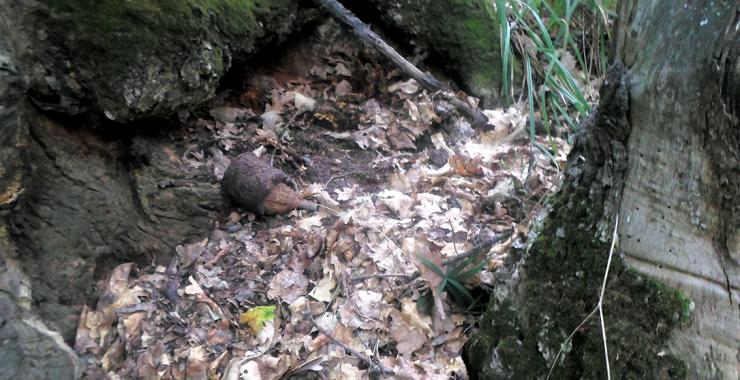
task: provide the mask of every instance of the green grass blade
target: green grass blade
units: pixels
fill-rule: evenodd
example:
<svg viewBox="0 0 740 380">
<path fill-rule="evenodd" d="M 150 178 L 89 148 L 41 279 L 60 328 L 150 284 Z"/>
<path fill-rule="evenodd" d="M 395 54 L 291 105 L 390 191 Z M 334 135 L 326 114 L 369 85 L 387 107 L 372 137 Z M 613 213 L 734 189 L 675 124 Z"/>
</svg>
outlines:
<svg viewBox="0 0 740 380">
<path fill-rule="evenodd" d="M 470 302 L 474 302 L 474 299 L 470 293 L 463 285 L 456 281 L 451 279 L 448 283 L 459 293 Z"/>
<path fill-rule="evenodd" d="M 512 85 L 511 81 L 512 70 L 511 66 L 512 60 L 511 37 L 511 29 L 507 19 L 506 0 L 496 0 L 496 9 L 501 30 L 500 35 L 501 41 L 502 73 L 502 98 L 508 102 L 511 96 Z"/>
<path fill-rule="evenodd" d="M 442 269 L 437 265 L 425 257 L 421 256 L 417 256 L 417 257 L 422 263 L 441 277 L 446 277 L 446 275 Z"/>
<path fill-rule="evenodd" d="M 525 55 L 525 72 L 527 83 L 527 93 L 529 117 L 530 141 L 534 143 L 535 141 L 535 126 L 534 99 L 533 95 L 534 89 L 534 85 L 532 77 L 532 68 L 529 56 Z"/>
</svg>

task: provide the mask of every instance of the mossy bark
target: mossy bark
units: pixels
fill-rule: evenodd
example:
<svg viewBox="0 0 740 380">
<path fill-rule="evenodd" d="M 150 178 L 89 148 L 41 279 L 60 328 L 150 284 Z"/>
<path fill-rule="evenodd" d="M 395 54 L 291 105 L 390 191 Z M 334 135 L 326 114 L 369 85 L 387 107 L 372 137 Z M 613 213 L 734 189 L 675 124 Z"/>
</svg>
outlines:
<svg viewBox="0 0 740 380">
<path fill-rule="evenodd" d="M 517 275 L 499 287 L 466 352 L 471 377 L 486 379 L 544 378 L 554 364 L 552 379 L 605 378 L 604 352 L 599 319 L 592 319 L 577 330 L 555 364 L 555 357 L 568 336 L 596 306 L 608 256 L 616 214 L 620 216 L 618 243 L 603 302 L 612 378 L 675 378 L 737 379 L 740 338 L 738 311 L 740 268 L 737 253 L 740 239 L 738 198 L 740 161 L 737 94 L 740 84 L 737 4 L 728 0 L 697 7 L 676 7 L 672 1 L 630 1 L 622 2 L 613 57 L 624 64 L 624 70 L 613 69 L 603 87 L 597 113 L 585 122 L 570 154 L 562 188 L 549 202 L 549 212 L 533 236 L 525 256 L 511 272 Z"/>
<path fill-rule="evenodd" d="M 205 103 L 213 96 L 222 77 L 234 60 L 251 58 L 263 44 L 280 42 L 310 17 L 299 13 L 299 2 L 284 0 L 190 0 L 70 1 L 0 0 L 0 157 L 0 229 L 9 236 L 6 250 L 0 248 L 0 295 L 16 292 L 5 288 L 7 278 L 22 277 L 28 279 L 29 314 L 38 314 L 51 329 L 59 331 L 68 342 L 73 339 L 80 308 L 94 296 L 94 282 L 115 264 L 125 261 L 148 263 L 168 258 L 177 244 L 199 237 L 211 228 L 214 216 L 226 208 L 216 179 L 208 169 L 192 167 L 181 161 L 187 140 L 205 138 L 197 132 L 178 130 L 165 132 L 166 119 L 152 119 Z M 21 353 L 17 360 L 0 360 L 0 379 L 6 371 L 17 371 L 22 363 L 38 363 L 30 353 Z M 23 336 L 13 329 L 0 332 L 9 346 L 23 347 Z M 11 312 L 0 315 L 0 328 L 10 326 L 3 321 L 22 317 Z M 43 353 L 39 356 L 55 357 L 56 353 Z M 6 271 L 9 262 L 18 264 Z"/>
<path fill-rule="evenodd" d="M 286 38 L 300 23 L 299 2 L 287 0 L 175 0 L 97 1 L 87 0 L 15 1 L 3 0 L 0 18 L 6 21 L 6 38 L 12 41 L 17 58 L 24 66 L 25 75 L 37 105 L 45 109 L 68 114 L 77 114 L 94 111 L 120 123 L 144 117 L 165 115 L 196 105 L 213 96 L 221 79 L 235 59 L 248 57 L 265 44 Z"/>
<path fill-rule="evenodd" d="M 538 378 L 547 374 L 561 346 L 569 335 L 596 306 L 610 248 L 611 235 L 621 195 L 627 163 L 626 141 L 629 135 L 627 77 L 619 64 L 612 70 L 601 92 L 601 102 L 597 112 L 584 126 L 569 156 L 568 168 L 562 189 L 551 201 L 549 212 L 519 268 L 521 277 L 510 293 L 493 299 L 481 322 L 481 332 L 472 338 L 468 353 L 468 362 L 476 378 L 493 379 Z M 612 265 L 604 301 L 612 371 L 625 378 L 674 378 L 684 372 L 681 363 L 670 355 L 659 355 L 671 330 L 686 318 L 686 304 L 679 293 L 627 268 L 617 253 Z M 567 344 L 553 372 L 553 378 L 606 378 L 599 319 L 592 319 L 581 328 L 572 341 Z"/>
</svg>

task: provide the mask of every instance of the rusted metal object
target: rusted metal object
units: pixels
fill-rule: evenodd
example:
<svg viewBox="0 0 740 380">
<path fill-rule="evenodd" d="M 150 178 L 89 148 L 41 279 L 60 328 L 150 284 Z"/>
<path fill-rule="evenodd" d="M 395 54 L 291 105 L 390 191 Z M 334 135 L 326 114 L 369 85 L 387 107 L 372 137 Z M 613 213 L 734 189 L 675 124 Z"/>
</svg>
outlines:
<svg viewBox="0 0 740 380">
<path fill-rule="evenodd" d="M 286 174 L 264 162 L 250 152 L 241 155 L 231 162 L 225 173 L 221 183 L 222 191 L 235 203 L 259 216 L 266 214 L 277 214 L 286 213 L 294 209 L 299 208 L 314 211 L 319 207 L 315 204 L 304 200 L 289 186 L 290 179 Z"/>
</svg>

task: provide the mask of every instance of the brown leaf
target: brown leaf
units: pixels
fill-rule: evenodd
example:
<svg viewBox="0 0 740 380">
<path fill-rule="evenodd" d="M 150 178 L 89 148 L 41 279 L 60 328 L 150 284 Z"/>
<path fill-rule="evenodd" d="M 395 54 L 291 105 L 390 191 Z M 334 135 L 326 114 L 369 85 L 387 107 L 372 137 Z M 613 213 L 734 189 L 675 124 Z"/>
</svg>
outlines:
<svg viewBox="0 0 740 380">
<path fill-rule="evenodd" d="M 422 258 L 444 271 L 442 261 L 440 250 L 436 249 L 430 249 L 430 243 L 423 235 L 419 235 L 415 238 L 408 238 L 404 239 L 402 248 L 419 270 L 421 278 L 425 280 L 432 293 L 434 301 L 433 318 L 435 325 L 435 331 L 440 329 L 447 330 L 449 323 L 444 321 L 447 319 L 444 307 L 444 301 L 445 295 L 439 287 L 441 285 L 443 278 L 425 262 Z"/>
<path fill-rule="evenodd" d="M 442 258 L 440 252 L 436 249 L 434 253 L 430 248 L 430 242 L 424 237 L 420 235 L 419 236 L 406 238 L 402 240 L 402 249 L 419 271 L 422 279 L 426 281 L 430 289 L 436 289 L 441 283 L 443 279 L 433 270 L 429 266 L 423 262 L 422 258 L 426 259 L 438 267 L 442 269 Z"/>
<path fill-rule="evenodd" d="M 221 320 L 212 328 L 208 332 L 207 338 L 207 342 L 209 346 L 220 344 L 225 344 L 229 343 L 234 339 L 234 335 L 230 329 L 229 322 L 226 320 Z"/>
<path fill-rule="evenodd" d="M 130 350 L 139 343 L 140 336 L 141 334 L 143 321 L 146 314 L 145 312 L 136 312 L 138 313 L 133 313 L 124 318 L 123 319 L 123 324 L 125 328 L 125 334 L 126 348 Z"/>
<path fill-rule="evenodd" d="M 399 353 L 403 355 L 410 355 L 425 345 L 428 340 L 424 332 L 414 327 L 406 321 L 398 311 L 394 310 L 391 313 L 391 321 L 390 334 L 396 342 L 396 347 Z"/>
<path fill-rule="evenodd" d="M 189 380 L 207 380 L 208 355 L 205 349 L 201 346 L 197 346 L 189 349 L 187 359 L 186 378 Z"/>
<path fill-rule="evenodd" d="M 203 240 L 192 244 L 184 245 L 180 245 L 176 247 L 177 254 L 180 259 L 181 268 L 184 269 L 190 267 L 200 256 L 203 252 L 207 241 Z"/>
<path fill-rule="evenodd" d="M 460 175 L 467 176 L 474 176 L 478 177 L 483 175 L 483 171 L 481 165 L 481 160 L 477 158 L 472 159 L 464 155 L 460 154 L 456 154 L 449 158 L 449 164 L 453 169 L 455 173 Z"/>
<path fill-rule="evenodd" d="M 269 298 L 274 299 L 279 298 L 290 304 L 301 296 L 306 294 L 309 283 L 308 279 L 301 273 L 298 273 L 291 270 L 283 270 L 273 277 L 269 285 L 270 288 L 267 294 Z"/>
<path fill-rule="evenodd" d="M 411 150 L 416 149 L 416 145 L 414 143 L 414 139 L 405 129 L 401 129 L 398 125 L 394 123 L 389 126 L 386 132 L 386 136 L 391 147 L 396 150 L 411 149 Z"/>
<path fill-rule="evenodd" d="M 113 344 L 106 352 L 101 360 L 101 364 L 102 368 L 106 371 L 111 371 L 119 368 L 124 359 L 125 354 L 124 345 L 119 337 Z"/>
</svg>

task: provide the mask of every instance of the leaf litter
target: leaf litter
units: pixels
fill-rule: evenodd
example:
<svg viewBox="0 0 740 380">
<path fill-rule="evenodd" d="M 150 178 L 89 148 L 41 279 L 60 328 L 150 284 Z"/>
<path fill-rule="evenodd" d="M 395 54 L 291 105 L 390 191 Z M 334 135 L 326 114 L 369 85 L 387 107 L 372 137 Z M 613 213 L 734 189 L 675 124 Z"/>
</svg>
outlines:
<svg viewBox="0 0 740 380">
<path fill-rule="evenodd" d="M 512 245 L 524 245 L 530 223 L 545 197 L 556 189 L 560 174 L 545 155 L 530 146 L 524 105 L 484 111 L 490 122 L 483 130 L 475 130 L 444 101 L 388 66 L 379 65 L 373 52 L 354 44 L 330 21 L 302 47 L 266 71 L 251 73 L 241 93 L 201 116 L 193 115 L 188 123 L 208 134 L 210 144 L 193 143 L 176 158 L 185 166 L 210 168 L 214 181 L 220 181 L 231 159 L 248 150 L 289 174 L 302 190 L 302 196 L 320 205 L 318 212 L 296 210 L 287 214 L 262 218 L 238 209 L 214 223 L 216 227 L 201 240 L 178 246 L 171 261 L 138 268 L 130 262 L 119 265 L 98 287 L 99 302 L 82 310 L 75 345 L 90 378 L 197 379 L 261 379 L 302 378 L 356 379 L 384 376 L 408 379 L 468 378 L 460 352 L 479 315 L 451 302 L 444 262 L 509 229 L 518 232 L 484 251 L 481 271 L 463 285 L 493 287 Z M 568 142 L 558 137 L 536 136 L 541 145 L 551 147 L 562 168 L 569 148 Z M 431 314 L 420 311 L 419 299 L 431 293 Z"/>
</svg>

